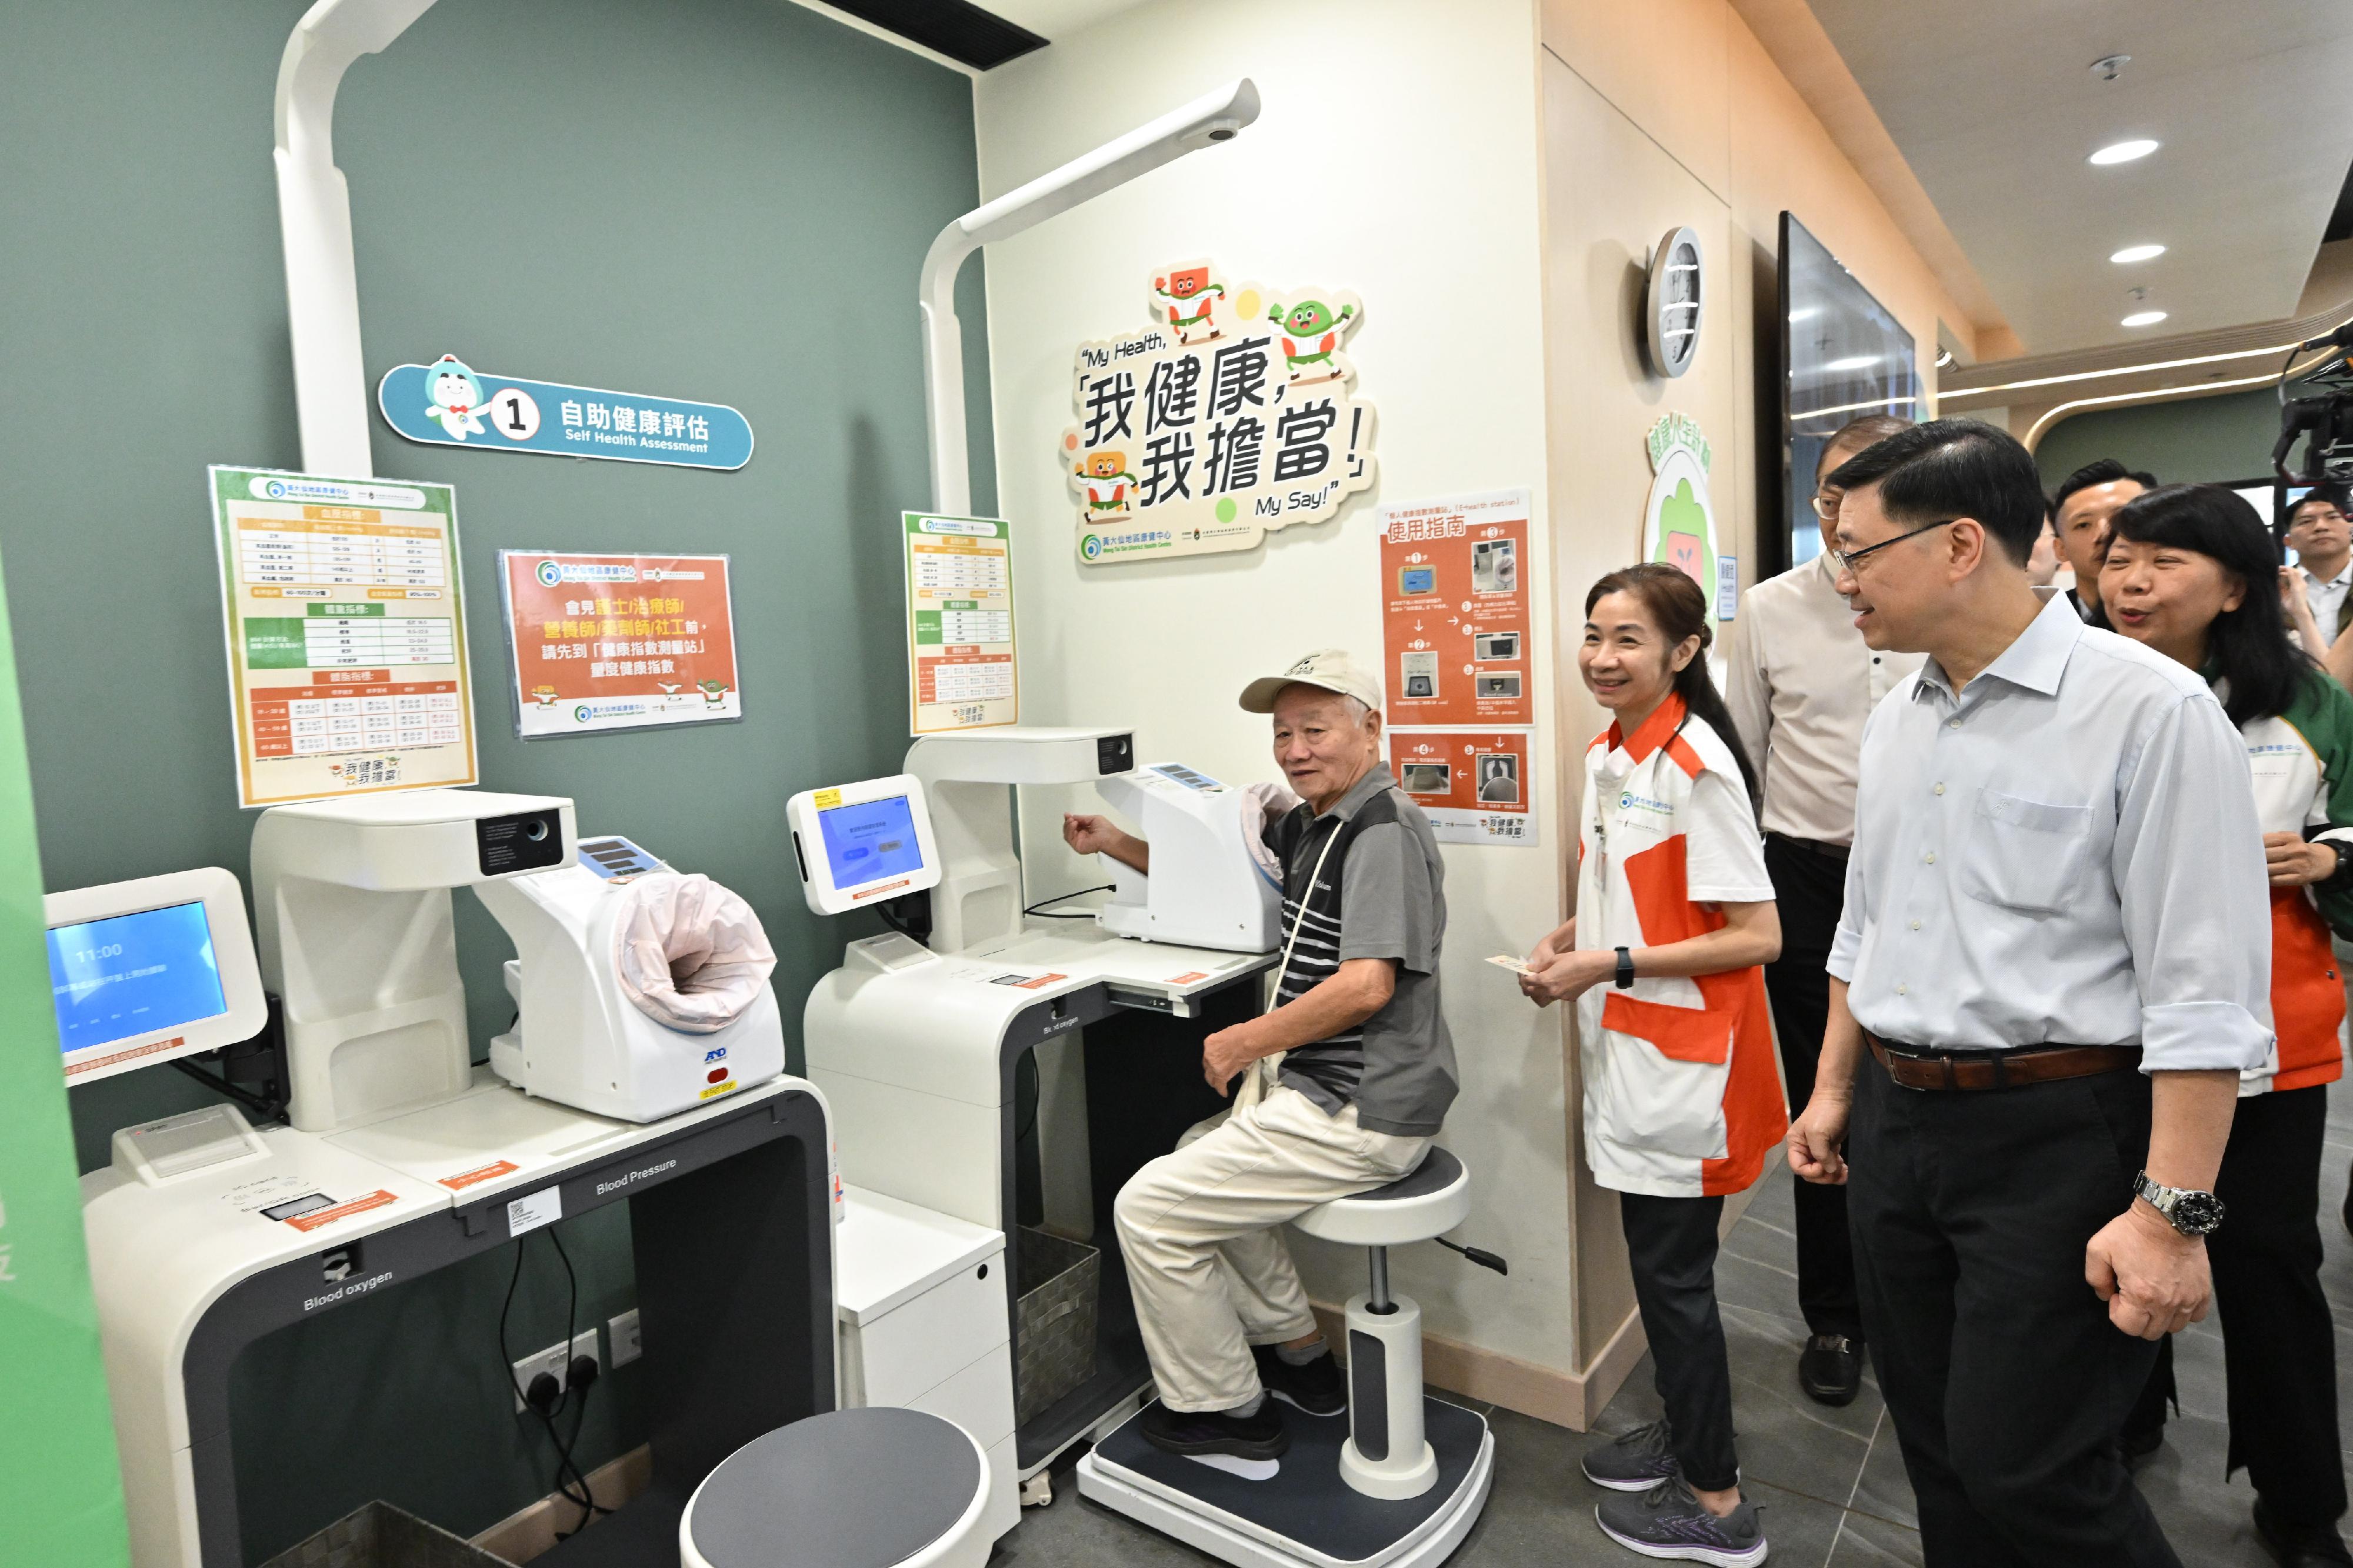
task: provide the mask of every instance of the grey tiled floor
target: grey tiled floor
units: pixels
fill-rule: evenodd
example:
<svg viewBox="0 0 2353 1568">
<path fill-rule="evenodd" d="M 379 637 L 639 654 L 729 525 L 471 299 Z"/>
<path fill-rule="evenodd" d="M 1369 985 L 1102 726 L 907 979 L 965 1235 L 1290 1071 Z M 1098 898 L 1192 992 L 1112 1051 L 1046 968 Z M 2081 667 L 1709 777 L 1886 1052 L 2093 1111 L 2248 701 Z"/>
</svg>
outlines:
<svg viewBox="0 0 2353 1568">
<path fill-rule="evenodd" d="M 1843 1410 L 1813 1405 L 1795 1384 L 1794 1362 L 1806 1331 L 1796 1310 L 1788 1176 L 1771 1174 L 1725 1246 L 1716 1278 L 1729 1339 L 1744 1480 L 1763 1505 L 1774 1563 L 1842 1568 L 1922 1563 L 1909 1487 L 1874 1384 Z M 2243 1475 L 2224 1482 L 2224 1387 L 2220 1331 L 2211 1320 L 2179 1335 L 2176 1349 L 2181 1414 L 2168 1425 L 2166 1445 L 2137 1478 L 2184 1563 L 2202 1568 L 2263 1568 L 2270 1563 L 2247 1521 L 2253 1493 Z M 1489 1407 L 1497 1446 L 1493 1493 L 1476 1529 L 1450 1563 L 1461 1568 L 1638 1563 L 1600 1536 L 1591 1516 L 1597 1492 L 1576 1473 L 1577 1457 L 1597 1438 Z M 1209 1559 L 1078 1497 L 1069 1457 L 1058 1467 L 1052 1507 L 1030 1510 L 994 1560 L 993 1568 L 1060 1568 L 1099 1564 L 1199 1564 Z M 2353 1412 L 2353 1244 L 2337 1217 L 2353 1151 L 2353 1085 L 2334 1085 L 2323 1194 L 2324 1279 L 2337 1313 L 2340 1408 Z M 1618 1433 L 1659 1415 L 1647 1357 L 1601 1418 L 1599 1432 Z"/>
</svg>

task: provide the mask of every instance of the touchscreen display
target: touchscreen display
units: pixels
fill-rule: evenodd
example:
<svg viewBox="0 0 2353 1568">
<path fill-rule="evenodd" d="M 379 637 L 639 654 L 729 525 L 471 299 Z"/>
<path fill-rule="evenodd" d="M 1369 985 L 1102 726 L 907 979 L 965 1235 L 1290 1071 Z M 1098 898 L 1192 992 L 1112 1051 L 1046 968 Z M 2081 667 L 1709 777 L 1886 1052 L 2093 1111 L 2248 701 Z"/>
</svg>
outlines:
<svg viewBox="0 0 2353 1568">
<path fill-rule="evenodd" d="M 819 811 L 818 818 L 827 862 L 836 889 L 846 889 L 923 869 L 923 864 L 907 795 L 894 795 Z"/>
<path fill-rule="evenodd" d="M 219 1016 L 227 1011 L 204 903 L 200 900 L 48 930 L 47 940 L 54 1006 L 63 1051 L 67 1053 Z"/>
</svg>

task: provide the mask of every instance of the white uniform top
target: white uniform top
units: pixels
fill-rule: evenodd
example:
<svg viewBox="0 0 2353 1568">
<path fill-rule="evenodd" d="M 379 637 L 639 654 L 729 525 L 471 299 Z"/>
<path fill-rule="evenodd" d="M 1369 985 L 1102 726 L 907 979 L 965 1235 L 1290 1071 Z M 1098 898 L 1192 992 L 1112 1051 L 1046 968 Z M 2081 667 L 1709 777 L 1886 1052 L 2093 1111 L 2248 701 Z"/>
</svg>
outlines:
<svg viewBox="0 0 2353 1568">
<path fill-rule="evenodd" d="M 1758 967 L 1697 978 L 1642 977 L 1623 992 L 1606 982 L 1577 1001 L 1588 1157 L 1600 1184 L 1621 1192 L 1696 1197 L 1741 1191 L 1752 1184 L 1788 1124 Z M 1774 896 L 1736 761 L 1725 742 L 1672 696 L 1628 739 L 1615 725 L 1588 748 L 1581 833 L 1577 946 L 1595 950 L 1662 946 L 1722 927 L 1721 902 L 1770 902 Z"/>
</svg>

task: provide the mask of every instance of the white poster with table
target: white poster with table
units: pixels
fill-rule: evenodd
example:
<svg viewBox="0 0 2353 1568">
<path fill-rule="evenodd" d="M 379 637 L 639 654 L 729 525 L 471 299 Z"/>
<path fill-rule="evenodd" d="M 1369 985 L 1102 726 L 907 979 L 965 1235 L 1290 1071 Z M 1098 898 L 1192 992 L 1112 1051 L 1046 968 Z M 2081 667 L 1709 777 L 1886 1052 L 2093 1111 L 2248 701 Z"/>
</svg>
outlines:
<svg viewBox="0 0 2353 1568">
<path fill-rule="evenodd" d="M 216 465 L 209 471 L 222 587 L 241 805 L 254 807 L 352 794 L 478 782 L 452 489 L 441 484 L 334 479 Z"/>
<path fill-rule="evenodd" d="M 1011 724 L 1019 721 L 1009 527 L 1001 520 L 939 516 L 913 511 L 902 513 L 912 735 Z"/>
</svg>

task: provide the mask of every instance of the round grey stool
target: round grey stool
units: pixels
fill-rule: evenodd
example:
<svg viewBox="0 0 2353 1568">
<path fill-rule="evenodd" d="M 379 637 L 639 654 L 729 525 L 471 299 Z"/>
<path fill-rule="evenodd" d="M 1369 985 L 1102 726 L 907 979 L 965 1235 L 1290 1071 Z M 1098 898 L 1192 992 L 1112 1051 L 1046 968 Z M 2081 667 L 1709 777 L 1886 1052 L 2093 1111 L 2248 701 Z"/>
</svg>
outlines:
<svg viewBox="0 0 2353 1568">
<path fill-rule="evenodd" d="M 981 1528 L 990 1474 L 985 1452 L 960 1426 L 927 1413 L 895 1407 L 864 1407 L 819 1414 L 776 1429 L 744 1445 L 712 1470 L 691 1497 L 679 1525 L 681 1568 L 983 1568 L 993 1543 Z"/>
<path fill-rule="evenodd" d="M 1370 1497 L 1391 1500 L 1416 1498 L 1432 1488 L 1440 1476 L 1437 1457 L 1425 1437 L 1419 1308 L 1411 1299 L 1392 1296 L 1388 1285 L 1388 1247 L 1440 1237 L 1462 1223 L 1469 1212 L 1469 1174 L 1450 1151 L 1432 1145 L 1414 1172 L 1388 1184 L 1314 1207 L 1293 1222 L 1299 1230 L 1329 1241 L 1368 1248 L 1369 1289 L 1346 1302 L 1350 1433 L 1341 1450 L 1340 1473 L 1347 1487 Z"/>
</svg>

